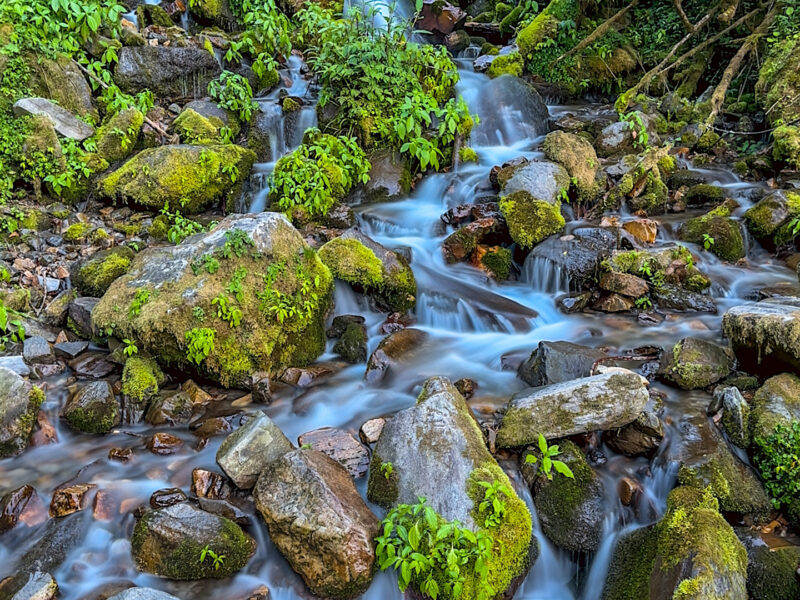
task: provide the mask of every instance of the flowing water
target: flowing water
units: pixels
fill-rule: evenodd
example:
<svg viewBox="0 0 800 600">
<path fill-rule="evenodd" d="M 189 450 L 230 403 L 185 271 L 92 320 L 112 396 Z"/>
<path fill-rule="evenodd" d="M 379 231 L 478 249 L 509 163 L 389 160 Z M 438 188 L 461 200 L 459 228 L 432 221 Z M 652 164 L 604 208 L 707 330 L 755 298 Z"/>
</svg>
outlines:
<svg viewBox="0 0 800 600">
<path fill-rule="evenodd" d="M 387 247 L 408 249 L 419 289 L 415 326 L 430 334 L 425 349 L 377 389 L 363 382 L 364 365 L 350 366 L 306 389 L 283 387 L 270 406 L 250 405 L 242 410 L 266 410 L 292 441 L 301 433 L 327 425 L 356 431 L 366 419 L 388 415 L 413 404 L 421 383 L 429 376 L 468 377 L 477 383 L 477 393 L 469 403 L 480 417 L 501 408 L 524 384 L 504 365 L 529 354 L 541 340 L 562 340 L 623 350 L 645 345 L 668 347 L 689 334 L 719 339 L 722 312 L 748 298 L 761 286 L 796 282 L 794 274 L 756 245 L 750 249 L 750 267 L 729 265 L 696 248 L 697 266 L 712 276 L 719 314 L 670 314 L 657 326 L 640 327 L 635 317 L 593 314 L 564 314 L 556 308 L 556 297 L 571 284 L 565 274 L 547 260 L 526 264 L 515 280 L 499 283 L 466 264 L 446 265 L 440 247 L 448 232 L 439 218 L 448 208 L 492 194 L 487 177 L 492 166 L 520 156 L 540 157 L 538 146 L 549 127 L 524 86 L 510 77 L 492 81 L 471 71 L 469 60 L 463 60 L 458 91 L 482 120 L 471 137 L 479 163 L 460 166 L 456 171 L 425 177 L 408 198 L 396 202 L 356 207 L 360 229 Z M 186 442 L 177 454 L 158 458 L 143 448 L 144 439 L 158 429 L 145 425 L 124 427 L 104 437 L 75 434 L 59 423 L 59 412 L 68 396 L 69 374 L 49 379 L 44 409 L 57 431 L 58 443 L 28 449 L 21 456 L 0 462 L 1 492 L 31 483 L 47 504 L 54 489 L 65 482 L 92 482 L 103 492 L 111 511 L 87 509 L 55 524 L 70 521 L 70 532 L 58 546 L 63 554 L 52 571 L 64 600 L 90 597 L 105 585 L 122 581 L 163 589 L 183 598 L 238 599 L 265 582 L 276 600 L 310 597 L 303 584 L 270 542 L 263 523 L 252 508 L 247 531 L 258 540 L 258 552 L 241 574 L 223 581 L 173 582 L 137 572 L 132 562 L 129 541 L 136 507 L 147 504 L 151 494 L 160 488 L 179 487 L 188 493 L 193 468 L 217 469 L 214 456 L 224 436 L 215 436 L 198 449 L 198 438 L 184 428 L 164 428 Z M 683 441 L 676 424 L 683 415 L 702 412 L 708 397 L 653 385 L 665 393 L 666 439 L 654 459 L 623 457 L 602 446 L 607 462 L 596 467 L 607 487 L 605 539 L 595 555 L 579 556 L 558 550 L 542 534 L 528 490 L 522 484 L 517 487 L 531 508 L 541 555 L 515 596 L 521 600 L 592 600 L 600 598 L 614 542 L 622 533 L 659 519 L 676 478 L 676 457 Z M 31 527 L 21 525 L 0 537 L 0 577 L 14 572 L 17 561 L 53 528 L 53 520 Z M 365 315 L 371 352 L 381 340 L 380 326 L 384 319 L 344 283 L 336 282 L 335 313 Z M 300 116 L 301 122 L 287 132 L 273 95 L 260 101 L 275 125 L 274 158 L 295 148 L 305 127 L 313 125 L 313 105 Z M 743 205 L 738 214 L 748 206 L 754 187 L 724 170 L 709 174 Z M 393 574 L 380 572 L 364 598 L 374 600 L 401 599 Z M 266 203 L 265 177 L 273 164 L 259 164 L 251 181 L 250 211 L 264 210 Z M 638 506 L 624 507 L 617 498 L 617 482 L 623 475 L 638 480 L 644 489 Z M 293 59 L 286 74 L 291 95 L 306 95 L 308 82 L 300 76 L 300 60 Z M 672 244 L 679 217 L 666 216 L 655 247 Z M 577 107 L 549 106 L 551 118 L 573 111 L 599 115 L 603 108 L 589 105 Z M 135 457 L 126 464 L 107 459 L 110 447 L 132 447 Z M 213 405 L 219 414 L 229 409 L 238 394 L 215 390 L 223 399 Z M 330 349 L 319 361 L 335 359 Z M 364 491 L 364 477 L 356 483 Z M 521 481 L 510 465 L 512 478 Z"/>
</svg>

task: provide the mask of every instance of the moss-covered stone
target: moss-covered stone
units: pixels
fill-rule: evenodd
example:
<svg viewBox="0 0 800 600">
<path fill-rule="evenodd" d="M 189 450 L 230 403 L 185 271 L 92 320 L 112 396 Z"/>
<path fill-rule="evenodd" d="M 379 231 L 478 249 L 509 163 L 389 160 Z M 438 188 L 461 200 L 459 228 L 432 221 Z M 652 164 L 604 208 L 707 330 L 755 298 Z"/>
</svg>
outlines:
<svg viewBox="0 0 800 600">
<path fill-rule="evenodd" d="M 334 346 L 333 351 L 343 358 L 346 361 L 353 364 L 366 362 L 367 356 L 367 334 L 364 325 L 359 323 L 350 323 Z"/>
<path fill-rule="evenodd" d="M 788 226 L 794 218 L 800 216 L 800 194 L 789 191 L 780 190 L 761 199 L 743 214 L 748 228 L 753 235 L 762 242 L 770 242 L 777 244 L 790 240 L 793 234 Z"/>
<path fill-rule="evenodd" d="M 541 13 L 536 16 L 531 23 L 518 33 L 516 40 L 521 55 L 527 60 L 532 59 L 538 44 L 556 36 L 560 22 L 570 20 L 576 23 L 580 15 L 580 3 L 576 0 L 552 0 Z"/>
<path fill-rule="evenodd" d="M 704 245 L 709 241 L 711 246 L 707 249 L 723 260 L 734 262 L 746 256 L 744 236 L 739 222 L 729 217 L 730 211 L 723 206 L 721 211 L 717 209 L 702 216 L 687 220 L 681 226 L 678 233 L 679 237 L 682 241 Z M 710 236 L 710 240 L 705 236 Z"/>
<path fill-rule="evenodd" d="M 585 139 L 576 135 L 560 131 L 556 131 L 547 135 L 542 148 L 547 158 L 562 165 L 570 175 L 572 184 L 577 192 L 578 199 L 584 202 L 592 202 L 600 192 L 600 187 L 597 181 L 597 174 L 600 164 L 593 146 Z"/>
<path fill-rule="evenodd" d="M 208 118 L 199 114 L 191 108 L 182 111 L 172 124 L 173 129 L 179 136 L 182 142 L 186 144 L 213 144 L 220 142 L 219 128 L 223 126 L 222 122 L 214 117 Z"/>
<path fill-rule="evenodd" d="M 554 204 L 534 198 L 531 194 L 522 189 L 500 199 L 499 205 L 501 212 L 507 223 L 512 239 L 523 248 L 531 248 L 546 238 L 562 231 L 565 225 L 565 221 L 560 211 L 560 203 Z"/>
<path fill-rule="evenodd" d="M 785 163 L 792 168 L 796 169 L 800 168 L 800 127 L 793 125 L 783 125 L 775 129 L 772 134 L 774 142 L 773 149 L 773 158 L 777 161 Z"/>
<path fill-rule="evenodd" d="M 763 541 L 759 533 L 745 528 L 740 527 L 735 529 L 737 535 L 743 543 L 748 555 L 747 588 L 751 598 L 755 600 L 794 600 L 800 597 L 800 580 L 797 575 L 797 570 L 800 565 L 800 546 L 782 545 L 771 547 Z"/>
<path fill-rule="evenodd" d="M 649 215 L 658 215 L 666 212 L 669 196 L 669 192 L 657 169 L 651 169 L 646 176 L 647 177 L 643 192 L 638 195 L 627 200 L 628 205 L 632 212 L 643 211 Z"/>
<path fill-rule="evenodd" d="M 665 353 L 660 373 L 666 379 L 674 383 L 683 389 L 700 389 L 705 388 L 719 381 L 725 377 L 732 371 L 734 364 L 734 357 L 732 352 L 727 348 L 705 340 L 690 337 L 682 339 L 673 347 L 671 352 Z"/>
<path fill-rule="evenodd" d="M 96 136 L 97 144 L 97 154 L 109 163 L 117 162 L 126 158 L 133 152 L 144 121 L 144 115 L 134 107 L 119 112 L 114 115 L 98 129 Z"/>
<path fill-rule="evenodd" d="M 122 394 L 135 405 L 143 407 L 158 393 L 160 385 L 164 383 L 165 376 L 155 361 L 151 358 L 132 356 L 125 361 L 122 378 Z"/>
<path fill-rule="evenodd" d="M 87 82 L 84 74 L 74 60 L 66 54 L 60 54 L 53 58 L 47 57 L 42 53 L 31 53 L 26 56 L 26 62 L 29 68 L 30 75 L 28 85 L 31 95 L 44 97 L 54 101 L 59 105 L 76 115 L 88 118 L 96 122 L 99 118 L 99 114 L 93 103 L 92 91 Z"/>
<path fill-rule="evenodd" d="M 721 203 L 724 199 L 724 190 L 716 185 L 702 183 L 691 186 L 683 198 L 687 204 L 694 206 L 699 206 L 703 205 Z"/>
<path fill-rule="evenodd" d="M 240 192 L 242 184 L 248 177 L 255 158 L 255 152 L 232 144 L 219 145 L 173 145 L 147 149 L 136 155 L 119 168 L 97 182 L 100 195 L 116 201 L 159 210 L 165 206 L 172 210 L 179 210 L 185 214 L 197 213 L 219 201 L 223 201 L 227 208 L 231 209 Z"/>
<path fill-rule="evenodd" d="M 96 297 L 102 296 L 114 280 L 127 272 L 134 255 L 133 249 L 123 246 L 120 246 L 98 252 L 76 264 L 71 273 L 72 282 L 82 295 Z"/>
<path fill-rule="evenodd" d="M 150 25 L 155 25 L 160 27 L 171 28 L 174 24 L 166 10 L 159 5 L 141 4 L 135 8 L 137 19 L 139 25 L 142 29 Z"/>
<path fill-rule="evenodd" d="M 110 384 L 105 381 L 93 381 L 82 388 L 68 401 L 63 413 L 65 418 L 72 429 L 85 433 L 107 433 L 121 422 L 121 411 Z"/>
<path fill-rule="evenodd" d="M 0 393 L 2 397 L 0 404 L 0 459 L 14 456 L 27 449 L 39 409 L 45 397 L 41 388 L 33 387 L 18 374 L 5 367 L 0 367 Z"/>
<path fill-rule="evenodd" d="M 65 241 L 72 242 L 77 242 L 85 240 L 94 228 L 94 227 L 91 223 L 83 222 L 79 222 L 71 225 L 63 232 L 63 237 Z"/>
<path fill-rule="evenodd" d="M 793 420 L 800 420 L 800 378 L 790 373 L 785 373 L 769 378 L 755 394 L 752 402 L 749 422 L 751 437 L 765 439 L 772 435 L 780 424 L 789 428 Z"/>
<path fill-rule="evenodd" d="M 481 265 L 486 269 L 497 279 L 502 281 L 508 279 L 511 270 L 512 262 L 512 253 L 510 249 L 498 246 L 487 249 L 482 255 L 480 259 Z"/>
<path fill-rule="evenodd" d="M 510 75 L 518 77 L 522 74 L 524 63 L 522 56 L 516 52 L 504 55 L 498 55 L 491 63 L 487 71 L 487 75 L 493 79 L 505 75 Z"/>
<path fill-rule="evenodd" d="M 470 147 L 465 146 L 460 148 L 458 154 L 460 162 L 465 163 L 471 163 L 469 162 L 478 163 L 478 157 L 477 153 L 474 149 Z"/>
</svg>

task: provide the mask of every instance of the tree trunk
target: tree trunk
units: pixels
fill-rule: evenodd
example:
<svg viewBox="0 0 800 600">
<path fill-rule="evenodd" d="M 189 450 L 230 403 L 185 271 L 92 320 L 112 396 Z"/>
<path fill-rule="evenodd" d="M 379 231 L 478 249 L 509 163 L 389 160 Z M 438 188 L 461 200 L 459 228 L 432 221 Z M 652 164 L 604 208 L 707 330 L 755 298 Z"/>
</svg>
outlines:
<svg viewBox="0 0 800 600">
<path fill-rule="evenodd" d="M 633 8 L 638 4 L 639 0 L 633 0 L 631 3 L 619 11 L 600 25 L 577 45 L 567 52 L 558 57 L 552 64 L 554 65 L 558 63 L 562 60 L 574 54 L 578 53 L 600 38 L 618 21 Z"/>
</svg>

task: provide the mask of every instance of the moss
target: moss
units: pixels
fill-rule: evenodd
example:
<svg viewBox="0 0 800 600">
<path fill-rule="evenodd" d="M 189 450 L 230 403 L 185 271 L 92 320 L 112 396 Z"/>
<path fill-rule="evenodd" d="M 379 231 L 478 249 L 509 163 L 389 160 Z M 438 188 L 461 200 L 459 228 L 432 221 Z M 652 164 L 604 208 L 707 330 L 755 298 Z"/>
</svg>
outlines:
<svg viewBox="0 0 800 600">
<path fill-rule="evenodd" d="M 638 197 L 628 199 L 628 205 L 632 211 L 637 211 L 641 210 L 650 215 L 662 214 L 666 212 L 667 205 L 669 198 L 669 191 L 666 185 L 661 178 L 657 169 L 653 169 L 648 172 L 644 190 Z"/>
<path fill-rule="evenodd" d="M 51 224 L 51 220 L 43 211 L 34 209 L 28 211 L 20 222 L 21 228 L 37 231 L 42 231 L 48 229 Z"/>
<path fill-rule="evenodd" d="M 745 244 L 741 229 L 738 222 L 726 216 L 716 215 L 712 211 L 706 215 L 688 220 L 682 225 L 679 231 L 679 239 L 691 243 L 704 244 L 707 235 L 714 240 L 709 250 L 721 259 L 733 262 L 745 256 Z"/>
<path fill-rule="evenodd" d="M 511 75 L 517 77 L 521 76 L 523 68 L 523 60 L 521 55 L 516 52 L 505 55 L 498 55 L 491 63 L 487 71 L 487 75 L 492 79 L 504 75 Z"/>
<path fill-rule="evenodd" d="M 219 129 L 220 125 L 214 123 L 209 119 L 199 114 L 191 108 L 182 111 L 172 124 L 173 129 L 179 136 L 182 142 L 188 144 L 211 144 L 220 142 Z"/>
<path fill-rule="evenodd" d="M 364 326 L 357 323 L 350 323 L 332 350 L 348 362 L 353 364 L 365 362 L 367 358 L 367 342 L 368 340 Z"/>
<path fill-rule="evenodd" d="M 792 125 L 784 125 L 776 128 L 773 132 L 773 138 L 774 142 L 773 149 L 773 158 L 777 161 L 783 162 L 795 169 L 800 168 L 800 128 Z"/>
<path fill-rule="evenodd" d="M 124 396 L 139 405 L 143 405 L 158 393 L 160 385 L 164 383 L 165 377 L 161 370 L 153 359 L 133 356 L 126 360 L 122 377 L 122 392 Z"/>
<path fill-rule="evenodd" d="M 486 268 L 499 280 L 506 280 L 510 273 L 512 261 L 512 254 L 509 249 L 501 247 L 489 248 L 481 258 L 481 264 Z"/>
<path fill-rule="evenodd" d="M 259 79 L 259 84 L 261 89 L 266 90 L 272 89 L 274 87 L 278 84 L 280 80 L 280 76 L 276 68 L 268 70 Z"/>
<path fill-rule="evenodd" d="M 566 223 L 560 211 L 560 203 L 551 204 L 547 202 L 535 199 L 530 193 L 520 190 L 500 199 L 499 206 L 502 214 L 508 225 L 510 234 L 513 240 L 523 248 L 531 248 L 549 236 L 560 232 Z"/>
<path fill-rule="evenodd" d="M 744 213 L 748 228 L 754 236 L 760 239 L 767 239 L 774 235 L 792 219 L 800 214 L 800 195 L 789 191 L 784 192 L 777 192 L 762 199 Z"/>
<path fill-rule="evenodd" d="M 300 111 L 302 107 L 300 103 L 290 97 L 286 97 L 283 101 L 281 105 L 283 113 L 292 113 Z"/>
<path fill-rule="evenodd" d="M 460 162 L 464 163 L 468 163 L 472 162 L 477 163 L 478 161 L 478 156 L 476 152 L 473 148 L 464 146 L 460 148 L 458 153 Z"/>
<path fill-rule="evenodd" d="M 800 419 L 800 378 L 793 374 L 783 373 L 770 378 L 764 382 L 763 386 L 755 393 L 751 407 L 750 431 L 752 438 L 767 438 L 774 433 L 778 425 L 791 426 L 792 418 Z"/>
<path fill-rule="evenodd" d="M 93 225 L 90 223 L 81 222 L 70 225 L 63 233 L 64 240 L 71 242 L 76 242 L 85 240 L 89 234 L 93 229 Z"/>
<path fill-rule="evenodd" d="M 192 14 L 202 19 L 211 21 L 215 21 L 223 16 L 223 4 L 222 0 L 194 0 L 189 4 Z"/>
<path fill-rule="evenodd" d="M 397 501 L 399 493 L 397 479 L 398 475 L 393 471 L 387 479 L 381 468 L 384 462 L 377 452 L 374 453 L 370 462 L 368 482 L 368 499 L 372 502 L 385 508 L 393 506 Z"/>
<path fill-rule="evenodd" d="M 748 549 L 749 560 L 748 565 L 747 588 L 751 598 L 758 600 L 795 600 L 800 597 L 800 583 L 796 573 L 800 560 L 800 546 L 781 546 L 772 548 L 759 540 L 749 541 L 750 531 L 744 533 L 743 541 Z"/>
<path fill-rule="evenodd" d="M 158 239 L 166 239 L 170 225 L 169 218 L 165 215 L 159 215 L 154 218 L 152 223 L 148 229 L 148 234 L 152 237 Z"/>
<path fill-rule="evenodd" d="M 571 178 L 571 184 L 575 189 L 579 201 L 590 202 L 596 198 L 600 192 L 600 187 L 597 181 L 597 172 L 600 164 L 594 149 L 588 141 L 576 135 L 560 131 L 556 131 L 547 135 L 542 148 L 547 158 L 564 166 Z"/>
<path fill-rule="evenodd" d="M 73 407 L 67 412 L 65 412 L 65 417 L 71 428 L 82 433 L 101 434 L 110 432 L 120 421 L 120 411 L 119 404 L 116 401 L 105 404 L 96 404 L 85 407 Z"/>
<path fill-rule="evenodd" d="M 138 109 L 130 108 L 113 115 L 96 133 L 97 153 L 100 157 L 110 163 L 126 159 L 133 151 L 144 121 L 144 116 Z"/>
<path fill-rule="evenodd" d="M 102 296 L 114 280 L 126 273 L 130 266 L 134 253 L 129 247 L 118 247 L 96 253 L 80 264 L 72 274 L 72 281 L 82 295 L 97 297 Z"/>
<path fill-rule="evenodd" d="M 724 190 L 717 186 L 709 184 L 698 184 L 691 187 L 685 194 L 684 199 L 688 205 L 692 205 L 715 204 L 724 201 Z"/>
<path fill-rule="evenodd" d="M 139 27 L 142 28 L 152 24 L 161 27 L 168 28 L 173 27 L 174 24 L 165 9 L 158 5 L 142 4 L 136 7 L 136 14 Z"/>
<path fill-rule="evenodd" d="M 173 145 L 147 149 L 132 158 L 119 168 L 99 181 L 98 190 L 103 197 L 160 211 L 165 205 L 171 210 L 179 210 L 185 214 L 194 214 L 209 206 L 215 201 L 223 200 L 226 204 L 237 199 L 243 183 L 247 178 L 256 157 L 253 151 L 231 144 L 219 145 Z M 231 177 L 232 168 L 236 170 L 235 182 Z"/>
<path fill-rule="evenodd" d="M 677 163 L 675 158 L 671 155 L 666 155 L 659 159 L 658 164 L 662 176 L 666 176 L 676 171 L 677 169 Z"/>
</svg>

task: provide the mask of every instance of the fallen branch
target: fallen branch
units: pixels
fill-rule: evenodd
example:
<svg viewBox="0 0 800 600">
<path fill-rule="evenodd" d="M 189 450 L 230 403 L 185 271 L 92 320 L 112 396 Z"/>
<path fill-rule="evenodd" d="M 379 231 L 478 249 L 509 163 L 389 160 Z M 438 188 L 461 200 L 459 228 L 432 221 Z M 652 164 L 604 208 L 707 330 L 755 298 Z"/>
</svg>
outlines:
<svg viewBox="0 0 800 600">
<path fill-rule="evenodd" d="M 605 34 L 613 25 L 638 4 L 639 0 L 633 0 L 631 3 L 619 11 L 600 25 L 591 33 L 578 44 L 570 50 L 560 56 L 551 63 L 553 65 L 574 54 L 580 52 Z"/>
<path fill-rule="evenodd" d="M 691 22 L 683 9 L 681 0 L 674 0 L 674 5 L 686 30 L 691 33 L 694 31 L 694 26 Z"/>
</svg>

